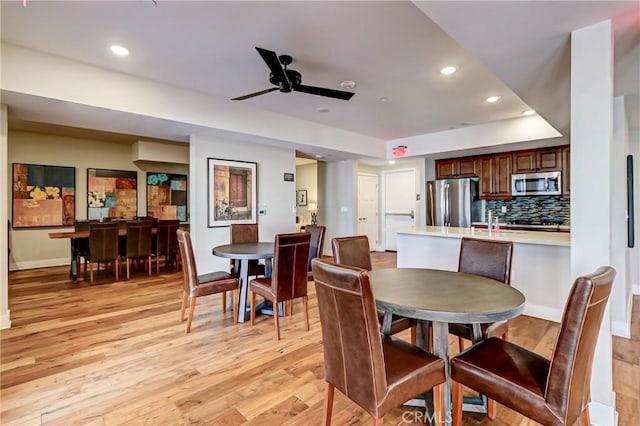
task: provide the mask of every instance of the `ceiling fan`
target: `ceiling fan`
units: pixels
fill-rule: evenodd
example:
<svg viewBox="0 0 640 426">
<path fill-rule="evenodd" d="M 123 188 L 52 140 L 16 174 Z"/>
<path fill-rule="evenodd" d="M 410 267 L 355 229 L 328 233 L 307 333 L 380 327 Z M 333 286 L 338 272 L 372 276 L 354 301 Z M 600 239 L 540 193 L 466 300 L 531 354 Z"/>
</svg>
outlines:
<svg viewBox="0 0 640 426">
<path fill-rule="evenodd" d="M 292 63 L 292 57 L 288 55 L 282 55 L 278 56 L 275 52 L 258 47 L 256 49 L 271 71 L 269 77 L 269 81 L 276 86 L 268 89 L 238 97 L 231 100 L 243 100 L 278 90 L 284 93 L 294 91 L 333 98 L 344 100 L 349 100 L 355 93 L 349 92 L 331 89 L 305 85 L 301 84 L 302 78 L 301 73 L 286 67 Z"/>
</svg>

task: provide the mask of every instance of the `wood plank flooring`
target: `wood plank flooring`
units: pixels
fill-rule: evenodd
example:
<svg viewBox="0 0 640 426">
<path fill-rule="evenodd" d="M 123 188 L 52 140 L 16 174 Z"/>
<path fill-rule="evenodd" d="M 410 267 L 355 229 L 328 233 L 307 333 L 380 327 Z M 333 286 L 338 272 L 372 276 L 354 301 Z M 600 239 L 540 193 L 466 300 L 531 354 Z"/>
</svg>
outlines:
<svg viewBox="0 0 640 426">
<path fill-rule="evenodd" d="M 322 342 L 314 289 L 310 284 L 310 332 L 305 332 L 301 302 L 296 302 L 294 316 L 281 319 L 282 341 L 274 340 L 273 318 L 259 316 L 256 325 L 233 323 L 231 312 L 221 313 L 221 295 L 198 299 L 191 334 L 185 334 L 186 323 L 178 323 L 182 285 L 181 273 L 165 271 L 151 277 L 138 271 L 130 281 L 109 282 L 113 278 L 102 273 L 91 287 L 83 281 L 74 287 L 69 281 L 67 268 L 59 267 L 10 273 L 9 300 L 13 328 L 1 331 L 0 396 L 1 400 L 0 423 L 4 425 L 124 425 L 321 425 L 324 395 Z M 636 425 L 640 414 L 640 297 L 634 299 L 633 336 L 631 340 L 614 338 L 614 381 L 621 426 Z M 547 356 L 551 353 L 558 328 L 556 324 L 522 315 L 512 323 L 511 340 Z M 336 426 L 370 424 L 371 419 L 365 411 L 336 391 L 333 422 Z M 465 414 L 464 425 L 529 425 L 534 423 L 506 408 L 499 406 L 497 419 L 492 422 L 481 415 Z M 402 406 L 385 417 L 386 425 L 420 423 L 420 412 Z M 395 255 L 391 253 L 374 253 L 374 267 L 395 266 Z M 458 350 L 453 339 L 452 352 Z"/>
</svg>

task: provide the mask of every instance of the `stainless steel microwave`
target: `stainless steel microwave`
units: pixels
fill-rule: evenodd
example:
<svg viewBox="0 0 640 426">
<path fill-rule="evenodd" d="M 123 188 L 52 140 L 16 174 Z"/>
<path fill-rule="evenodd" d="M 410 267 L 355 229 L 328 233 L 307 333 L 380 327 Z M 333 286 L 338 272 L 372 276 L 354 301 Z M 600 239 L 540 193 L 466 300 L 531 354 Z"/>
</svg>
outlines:
<svg viewBox="0 0 640 426">
<path fill-rule="evenodd" d="M 558 172 L 546 172 L 523 174 L 512 174 L 512 196 L 527 195 L 562 195 L 561 184 L 561 172 L 557 171 Z"/>
</svg>

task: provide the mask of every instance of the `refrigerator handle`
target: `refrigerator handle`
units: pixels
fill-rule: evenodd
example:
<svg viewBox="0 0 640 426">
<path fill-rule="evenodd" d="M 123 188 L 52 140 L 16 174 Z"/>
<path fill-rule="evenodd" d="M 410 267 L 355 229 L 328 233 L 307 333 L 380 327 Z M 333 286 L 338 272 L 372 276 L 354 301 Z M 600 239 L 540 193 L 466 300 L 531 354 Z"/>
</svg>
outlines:
<svg viewBox="0 0 640 426">
<path fill-rule="evenodd" d="M 444 226 L 451 226 L 450 219 L 450 186 L 447 182 L 444 186 L 444 207 L 445 211 L 444 218 Z"/>
</svg>

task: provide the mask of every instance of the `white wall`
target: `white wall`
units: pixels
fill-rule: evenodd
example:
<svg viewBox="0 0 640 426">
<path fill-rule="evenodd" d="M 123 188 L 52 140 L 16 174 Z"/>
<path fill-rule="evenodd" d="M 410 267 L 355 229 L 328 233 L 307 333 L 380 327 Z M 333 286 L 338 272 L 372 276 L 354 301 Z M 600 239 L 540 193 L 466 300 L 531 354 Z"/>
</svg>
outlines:
<svg viewBox="0 0 640 426">
<path fill-rule="evenodd" d="M 0 255 L 0 329 L 8 328 L 11 326 L 10 315 L 8 304 L 8 260 L 3 251 L 8 247 L 8 234 L 6 225 L 8 218 L 8 210 L 4 208 L 0 207 L 0 247 L 2 251 Z M 0 107 L 0 164 L 7 165 L 8 151 L 8 147 L 7 106 L 3 103 Z M 9 171 L 7 166 L 2 174 L 0 172 L 0 189 L 5 188 L 0 191 L 0 206 L 4 206 L 8 205 Z"/>
<path fill-rule="evenodd" d="M 357 228 L 357 199 L 356 185 L 357 179 L 357 164 L 352 159 L 333 163 L 326 163 L 324 174 L 324 181 L 322 185 L 324 189 L 322 196 L 326 207 L 322 207 L 321 212 L 324 217 L 324 225 L 327 227 L 325 237 L 324 254 L 331 255 L 331 239 L 335 237 L 355 235 Z"/>
<path fill-rule="evenodd" d="M 295 183 L 283 181 L 284 173 L 294 173 L 296 168 L 295 163 L 295 150 L 278 148 L 250 143 L 227 140 L 211 136 L 193 135 L 190 141 L 190 172 L 191 182 L 189 186 L 191 218 L 190 223 L 195 255 L 199 274 L 229 269 L 229 260 L 212 256 L 212 248 L 218 245 L 229 243 L 230 237 L 229 227 L 208 228 L 208 171 L 207 158 L 213 158 L 252 162 L 257 162 L 257 206 L 266 207 L 267 215 L 257 217 L 259 228 L 259 240 L 264 241 L 274 241 L 274 236 L 279 233 L 295 232 L 295 208 L 296 204 Z"/>
<path fill-rule="evenodd" d="M 634 181 L 633 185 L 634 191 L 634 217 L 635 243 L 634 248 L 627 249 L 627 265 L 629 272 L 629 277 L 632 287 L 633 294 L 640 295 L 640 131 L 636 130 L 630 130 L 626 155 L 633 155 L 633 175 Z"/>
<path fill-rule="evenodd" d="M 574 278 L 594 271 L 598 266 L 611 264 L 611 191 L 623 182 L 613 182 L 611 169 L 613 116 L 612 33 L 610 20 L 572 32 L 571 44 L 571 237 L 571 274 Z M 603 319 L 595 354 L 591 384 L 592 403 L 590 409 L 592 423 L 596 425 L 615 425 L 615 399 L 613 391 L 611 321 L 610 310 L 621 308 L 610 304 Z"/>
<path fill-rule="evenodd" d="M 307 202 L 313 202 L 318 203 L 318 170 L 317 163 L 312 164 L 308 164 L 296 166 L 296 174 L 295 178 L 296 186 L 296 191 L 301 190 L 307 190 Z M 301 224 L 311 224 L 311 219 L 307 203 L 307 206 L 297 206 L 296 213 L 299 218 Z"/>
</svg>

